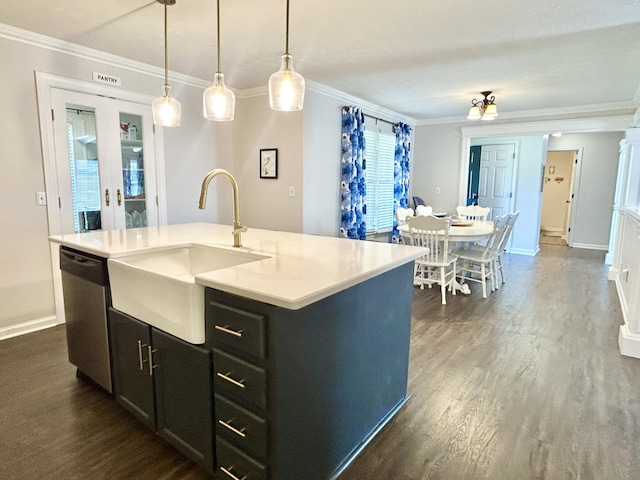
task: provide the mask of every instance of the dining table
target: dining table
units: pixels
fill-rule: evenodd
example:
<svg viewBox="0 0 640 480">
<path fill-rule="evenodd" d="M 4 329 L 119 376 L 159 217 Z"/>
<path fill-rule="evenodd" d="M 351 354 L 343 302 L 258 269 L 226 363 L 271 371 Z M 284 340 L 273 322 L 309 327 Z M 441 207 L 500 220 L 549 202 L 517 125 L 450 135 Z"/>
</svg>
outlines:
<svg viewBox="0 0 640 480">
<path fill-rule="evenodd" d="M 452 254 L 463 245 L 478 242 L 487 239 L 492 233 L 494 226 L 494 222 L 487 220 L 468 220 L 453 218 L 449 231 L 449 243 Z M 404 224 L 398 226 L 403 242 L 410 243 L 410 238 L 409 226 Z M 454 288 L 458 291 L 464 294 L 469 294 L 470 290 L 468 284 L 462 284 L 455 280 L 454 283 Z"/>
</svg>

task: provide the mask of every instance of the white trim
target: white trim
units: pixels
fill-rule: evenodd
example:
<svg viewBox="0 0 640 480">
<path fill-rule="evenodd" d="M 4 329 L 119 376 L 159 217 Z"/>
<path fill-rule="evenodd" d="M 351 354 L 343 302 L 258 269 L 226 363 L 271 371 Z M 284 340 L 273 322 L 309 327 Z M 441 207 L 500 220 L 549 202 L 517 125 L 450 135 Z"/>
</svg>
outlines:
<svg viewBox="0 0 640 480">
<path fill-rule="evenodd" d="M 638 105 L 638 101 L 634 98 L 633 100 L 628 101 L 576 106 L 561 108 L 554 108 L 500 113 L 499 120 L 488 122 L 483 122 L 479 126 L 477 121 L 467 120 L 466 116 L 466 112 L 462 112 L 460 116 L 456 116 L 417 120 L 417 125 L 421 126 L 426 125 L 432 125 L 452 123 L 465 123 L 471 127 L 480 128 L 491 125 L 498 125 L 505 121 L 527 121 L 527 119 L 538 119 L 533 121 L 553 121 L 553 119 L 562 116 L 584 117 L 589 115 L 608 116 L 623 116 L 631 114 Z"/>
<path fill-rule="evenodd" d="M 608 245 L 587 244 L 579 243 L 573 243 L 572 247 L 577 248 L 588 249 L 593 250 L 608 251 Z"/>
<path fill-rule="evenodd" d="M 463 136 L 479 137 L 494 136 L 514 136 L 526 134 L 529 135 L 545 135 L 553 132 L 574 133 L 604 132 L 625 131 L 632 125 L 633 119 L 633 115 L 615 115 L 611 116 L 587 118 L 577 118 L 562 120 L 551 120 L 530 122 L 473 126 L 461 127 Z"/>
<path fill-rule="evenodd" d="M 151 65 L 68 42 L 58 39 L 0 23 L 0 38 L 11 40 L 92 61 L 144 74 L 164 80 L 164 69 Z M 173 71 L 169 71 L 169 77 L 176 82 L 195 87 L 204 88 L 209 87 L 211 82 Z"/>
<path fill-rule="evenodd" d="M 623 324 L 624 325 L 620 325 L 619 332 L 618 342 L 620 353 L 623 355 L 636 358 L 640 358 L 640 334 L 631 333 L 627 325 Z"/>
<path fill-rule="evenodd" d="M 56 326 L 58 325 L 55 315 L 42 318 L 0 328 L 0 341 L 10 338 Z"/>
<path fill-rule="evenodd" d="M 530 256 L 536 256 L 539 250 L 539 246 L 535 249 L 528 249 L 516 248 L 512 248 L 507 252 L 511 254 L 516 254 Z"/>
</svg>

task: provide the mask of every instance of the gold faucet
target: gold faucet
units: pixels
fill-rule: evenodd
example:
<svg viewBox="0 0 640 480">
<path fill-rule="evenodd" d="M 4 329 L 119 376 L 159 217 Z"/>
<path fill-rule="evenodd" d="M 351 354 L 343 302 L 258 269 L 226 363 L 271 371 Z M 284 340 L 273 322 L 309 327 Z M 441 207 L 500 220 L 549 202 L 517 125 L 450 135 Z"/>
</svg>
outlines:
<svg viewBox="0 0 640 480">
<path fill-rule="evenodd" d="M 206 199 L 208 190 L 208 186 L 212 178 L 218 175 L 223 175 L 230 181 L 233 191 L 234 213 L 233 233 L 234 237 L 234 247 L 241 247 L 241 233 L 246 231 L 248 227 L 240 225 L 239 214 L 238 185 L 235 179 L 227 170 L 218 168 L 220 169 L 215 169 L 209 172 L 205 177 L 202 184 L 199 205 L 199 209 L 204 209 L 206 205 Z"/>
</svg>

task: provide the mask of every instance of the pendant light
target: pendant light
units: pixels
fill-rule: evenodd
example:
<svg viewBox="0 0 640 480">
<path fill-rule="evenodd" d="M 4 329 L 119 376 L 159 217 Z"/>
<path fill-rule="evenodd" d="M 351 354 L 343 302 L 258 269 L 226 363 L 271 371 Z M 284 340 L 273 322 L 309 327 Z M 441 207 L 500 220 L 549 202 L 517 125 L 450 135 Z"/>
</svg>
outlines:
<svg viewBox="0 0 640 480">
<path fill-rule="evenodd" d="M 153 120 L 155 125 L 170 127 L 175 127 L 180 126 L 181 114 L 181 106 L 179 102 L 171 96 L 170 92 L 171 88 L 168 82 L 168 60 L 167 37 L 167 6 L 176 4 L 176 0 L 155 0 L 164 5 L 164 71 L 165 75 L 163 89 L 163 96 L 156 98 L 152 103 Z"/>
<path fill-rule="evenodd" d="M 218 121 L 230 121 L 234 119 L 235 99 L 235 95 L 233 91 L 225 86 L 223 73 L 221 71 L 220 62 L 220 0 L 217 0 L 217 72 L 215 73 L 213 85 L 205 90 L 203 94 L 203 114 L 205 118 Z"/>
<path fill-rule="evenodd" d="M 476 120 L 480 119 L 485 120 L 493 120 L 498 117 L 497 107 L 495 103 L 495 96 L 490 96 L 492 92 L 490 91 L 484 91 L 480 93 L 485 97 L 480 100 L 474 98 L 471 103 L 472 103 L 467 119 L 472 120 Z"/>
<path fill-rule="evenodd" d="M 297 111 L 303 108 L 305 84 L 304 78 L 293 69 L 292 58 L 289 52 L 289 0 L 286 0 L 286 41 L 285 52 L 281 58 L 281 66 L 279 71 L 271 75 L 268 85 L 269 91 L 270 105 L 272 109 L 280 111 Z"/>
</svg>

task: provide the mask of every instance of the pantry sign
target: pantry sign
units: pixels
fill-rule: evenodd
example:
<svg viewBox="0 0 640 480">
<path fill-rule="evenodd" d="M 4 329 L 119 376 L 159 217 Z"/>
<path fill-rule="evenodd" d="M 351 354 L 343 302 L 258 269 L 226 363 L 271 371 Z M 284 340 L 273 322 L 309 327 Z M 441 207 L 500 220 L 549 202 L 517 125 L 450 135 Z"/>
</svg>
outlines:
<svg viewBox="0 0 640 480">
<path fill-rule="evenodd" d="M 96 72 L 93 72 L 93 82 L 101 83 L 113 86 L 121 87 L 122 83 L 121 78 Z"/>
</svg>

